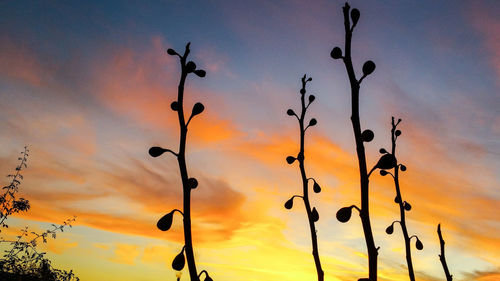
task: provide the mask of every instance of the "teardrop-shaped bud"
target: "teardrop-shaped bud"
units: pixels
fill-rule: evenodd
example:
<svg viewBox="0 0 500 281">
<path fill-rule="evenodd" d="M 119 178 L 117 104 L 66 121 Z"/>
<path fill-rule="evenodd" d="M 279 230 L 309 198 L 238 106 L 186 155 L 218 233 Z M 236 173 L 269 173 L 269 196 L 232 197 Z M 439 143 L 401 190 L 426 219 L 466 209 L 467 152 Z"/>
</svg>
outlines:
<svg viewBox="0 0 500 281">
<path fill-rule="evenodd" d="M 423 245 L 422 243 L 418 238 L 418 236 L 415 244 L 415 245 L 418 250 L 422 250 L 423 249 Z"/>
<path fill-rule="evenodd" d="M 315 100 L 315 96 L 313 95 L 311 95 L 308 97 L 309 103 L 311 103 Z"/>
<path fill-rule="evenodd" d="M 385 176 L 389 173 L 385 170 L 380 170 L 380 174 L 381 176 Z"/>
<path fill-rule="evenodd" d="M 306 92 L 306 91 L 303 87 L 300 91 L 301 94 L 305 94 Z"/>
<path fill-rule="evenodd" d="M 312 118 L 309 123 L 309 127 L 310 125 L 311 127 L 316 125 L 317 124 L 317 120 L 314 118 Z"/>
<path fill-rule="evenodd" d="M 194 189 L 198 186 L 198 182 L 196 178 L 189 178 L 188 180 L 188 184 L 189 188 Z"/>
<path fill-rule="evenodd" d="M 176 54 L 175 50 L 174 50 L 170 48 L 167 50 L 167 54 L 171 55 L 172 56 L 176 55 Z"/>
<path fill-rule="evenodd" d="M 358 21 L 360 17 L 360 11 L 357 9 L 355 8 L 351 10 L 351 18 L 353 22 L 353 24 L 356 24 Z"/>
<path fill-rule="evenodd" d="M 406 211 L 410 211 L 412 207 L 411 207 L 410 203 L 409 203 L 405 201 L 404 204 L 404 208 Z"/>
<path fill-rule="evenodd" d="M 369 130 L 364 130 L 361 135 L 363 141 L 365 142 L 369 142 L 373 140 L 374 139 L 374 135 L 373 131 L 372 131 L 368 129 Z"/>
<path fill-rule="evenodd" d="M 350 218 L 352 213 L 352 207 L 343 207 L 337 212 L 336 217 L 340 222 L 345 223 L 345 222 L 349 221 Z"/>
<path fill-rule="evenodd" d="M 309 77 L 306 81 L 310 82 L 311 80 L 312 82 L 312 77 Z"/>
<path fill-rule="evenodd" d="M 392 224 L 386 228 L 385 232 L 390 235 L 393 233 L 394 229 L 393 224 Z"/>
<path fill-rule="evenodd" d="M 286 160 L 288 164 L 292 164 L 296 159 L 296 158 L 292 156 L 288 156 L 286 159 Z"/>
<path fill-rule="evenodd" d="M 334 47 L 331 52 L 330 54 L 333 59 L 338 59 L 342 57 L 342 50 L 338 47 Z"/>
<path fill-rule="evenodd" d="M 382 154 L 384 154 L 389 153 L 383 148 L 382 148 L 378 151 Z"/>
<path fill-rule="evenodd" d="M 313 186 L 313 190 L 315 193 L 319 193 L 321 192 L 321 188 L 319 184 L 315 181 L 314 182 Z"/>
<path fill-rule="evenodd" d="M 285 202 L 284 207 L 287 209 L 291 209 L 293 206 L 293 197 L 291 198 Z"/>
<path fill-rule="evenodd" d="M 167 150 L 161 147 L 151 147 L 148 152 L 149 152 L 150 156 L 155 157 L 157 157 L 161 155 L 165 152 L 167 151 Z"/>
<path fill-rule="evenodd" d="M 181 252 L 175 257 L 172 263 L 172 268 L 177 271 L 181 271 L 184 267 L 185 265 L 184 248 L 183 248 Z"/>
<path fill-rule="evenodd" d="M 387 153 L 387 154 L 382 155 L 377 164 L 376 165 L 377 168 L 382 169 L 390 169 L 394 168 L 397 164 L 397 161 L 395 157 L 391 154 Z"/>
<path fill-rule="evenodd" d="M 163 216 L 157 223 L 157 228 L 161 230 L 161 231 L 165 231 L 169 230 L 172 224 L 173 220 L 173 215 L 174 211 L 171 211 L 171 212 Z"/>
<path fill-rule="evenodd" d="M 193 116 L 197 115 L 203 112 L 205 107 L 204 106 L 202 103 L 198 102 L 193 106 L 192 115 Z"/>
<path fill-rule="evenodd" d="M 194 72 L 196 68 L 196 64 L 192 61 L 189 61 L 186 65 L 186 71 L 189 73 L 193 72 L 193 70 Z"/>
<path fill-rule="evenodd" d="M 170 108 L 174 111 L 177 111 L 178 109 L 178 103 L 177 101 L 173 101 L 170 106 L 172 107 Z"/>
<path fill-rule="evenodd" d="M 319 214 L 314 206 L 311 213 L 311 220 L 312 218 L 313 222 L 317 222 L 319 219 Z"/>
<path fill-rule="evenodd" d="M 288 109 L 287 111 L 287 115 L 291 116 L 295 115 L 295 113 L 292 109 Z"/>
<path fill-rule="evenodd" d="M 406 166 L 401 164 L 400 166 L 400 170 L 404 172 L 405 170 L 406 172 L 407 168 Z"/>
<path fill-rule="evenodd" d="M 400 130 L 396 130 L 395 132 L 395 136 L 400 136 L 401 135 L 401 131 Z"/>
<path fill-rule="evenodd" d="M 362 68 L 363 74 L 366 76 L 371 74 L 375 70 L 376 66 L 374 62 L 370 60 L 365 62 Z"/>
<path fill-rule="evenodd" d="M 199 70 L 195 70 L 194 72 L 198 77 L 202 78 L 206 76 L 206 72 L 205 70 L 197 69 Z"/>
<path fill-rule="evenodd" d="M 396 196 L 394 200 L 394 202 L 398 204 L 401 203 L 401 198 L 398 196 Z"/>
</svg>

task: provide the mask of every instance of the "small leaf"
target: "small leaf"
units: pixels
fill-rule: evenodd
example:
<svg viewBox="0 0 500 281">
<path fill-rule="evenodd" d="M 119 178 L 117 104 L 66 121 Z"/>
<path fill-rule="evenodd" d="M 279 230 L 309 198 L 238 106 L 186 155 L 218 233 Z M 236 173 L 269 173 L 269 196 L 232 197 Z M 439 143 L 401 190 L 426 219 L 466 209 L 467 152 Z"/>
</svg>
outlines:
<svg viewBox="0 0 500 281">
<path fill-rule="evenodd" d="M 148 152 L 149 152 L 150 156 L 155 157 L 157 157 L 161 155 L 165 152 L 167 151 L 167 150 L 161 147 L 151 147 Z"/>
<path fill-rule="evenodd" d="M 406 166 L 401 164 L 400 166 L 400 170 L 404 172 L 405 170 L 406 172 L 407 168 Z"/>
<path fill-rule="evenodd" d="M 363 74 L 366 76 L 371 74 L 375 70 L 376 66 L 374 62 L 370 60 L 365 62 L 362 68 Z"/>
<path fill-rule="evenodd" d="M 172 268 L 177 271 L 181 271 L 184 267 L 185 265 L 184 248 L 183 248 L 179 254 L 175 257 L 172 263 Z"/>
<path fill-rule="evenodd" d="M 313 95 L 309 95 L 308 99 L 309 101 L 309 103 L 311 103 L 315 100 L 315 96 Z"/>
<path fill-rule="evenodd" d="M 296 159 L 296 158 L 292 156 L 288 156 L 286 159 L 286 160 L 288 164 L 292 164 Z"/>
<path fill-rule="evenodd" d="M 380 170 L 380 174 L 381 176 L 385 176 L 389 173 L 385 170 Z"/>
<path fill-rule="evenodd" d="M 369 142 L 373 140 L 374 139 L 374 135 L 373 131 L 369 130 L 364 130 L 361 135 L 363 141 L 365 142 Z"/>
<path fill-rule="evenodd" d="M 422 250 L 423 249 L 423 245 L 422 243 L 418 238 L 418 236 L 415 244 L 415 245 L 418 250 Z"/>
<path fill-rule="evenodd" d="M 395 136 L 400 136 L 401 135 L 401 131 L 400 130 L 396 130 L 395 132 Z"/>
<path fill-rule="evenodd" d="M 313 222 L 317 222 L 319 219 L 319 214 L 314 206 L 311 213 L 311 220 L 312 218 Z"/>
<path fill-rule="evenodd" d="M 313 186 L 313 190 L 315 193 L 319 193 L 321 192 L 321 188 L 319 184 L 315 181 L 314 182 Z"/>
<path fill-rule="evenodd" d="M 385 229 L 387 230 L 385 230 L 387 234 L 391 235 L 393 233 L 394 229 L 393 224 L 390 225 L 390 226 Z"/>
<path fill-rule="evenodd" d="M 202 78 L 206 76 L 206 72 L 205 70 L 197 69 L 199 70 L 195 70 L 194 72 L 198 77 Z"/>
<path fill-rule="evenodd" d="M 162 231 L 166 231 L 170 229 L 173 221 L 173 215 L 174 211 L 171 211 L 171 212 L 163 216 L 157 223 L 157 228 L 161 230 Z"/>
<path fill-rule="evenodd" d="M 196 68 L 196 64 L 192 61 L 189 61 L 186 65 L 186 71 L 189 73 L 193 72 Z"/>
<path fill-rule="evenodd" d="M 333 59 L 338 59 L 342 57 L 342 50 L 338 47 L 334 47 L 331 52 L 330 54 Z"/>
<path fill-rule="evenodd" d="M 189 178 L 188 180 L 188 184 L 189 188 L 194 189 L 198 186 L 198 182 L 196 178 Z"/>
<path fill-rule="evenodd" d="M 173 101 L 170 106 L 172 107 L 170 108 L 174 111 L 178 111 L 178 103 L 177 101 Z"/>
<path fill-rule="evenodd" d="M 343 207 L 337 212 L 336 216 L 339 221 L 343 223 L 348 222 L 352 214 L 352 207 Z"/>
<path fill-rule="evenodd" d="M 411 206 L 408 202 L 405 201 L 404 204 L 404 208 L 406 211 L 410 211 L 412 207 Z"/>
<path fill-rule="evenodd" d="M 167 50 L 167 54 L 171 55 L 172 56 L 176 55 L 176 54 L 175 50 L 174 50 L 170 48 Z"/>
<path fill-rule="evenodd" d="M 202 103 L 198 102 L 193 106 L 192 115 L 193 116 L 197 115 L 203 112 L 205 107 L 204 106 Z"/>
<path fill-rule="evenodd" d="M 295 113 L 292 109 L 288 109 L 287 111 L 287 115 L 291 116 L 295 115 Z"/>
<path fill-rule="evenodd" d="M 312 118 L 309 123 L 309 127 L 310 125 L 311 127 L 316 125 L 317 124 L 317 120 L 314 118 Z"/>
<path fill-rule="evenodd" d="M 356 24 L 358 21 L 360 17 L 360 11 L 357 9 L 355 8 L 351 10 L 351 18 L 353 22 L 353 24 Z"/>
<path fill-rule="evenodd" d="M 287 201 L 286 202 L 284 205 L 285 208 L 287 209 L 291 209 L 293 206 L 293 197 L 291 198 Z"/>
<path fill-rule="evenodd" d="M 395 157 L 391 154 L 387 153 L 382 156 L 381 157 L 376 165 L 377 168 L 382 169 L 390 169 L 394 168 L 397 164 L 397 161 Z"/>
</svg>

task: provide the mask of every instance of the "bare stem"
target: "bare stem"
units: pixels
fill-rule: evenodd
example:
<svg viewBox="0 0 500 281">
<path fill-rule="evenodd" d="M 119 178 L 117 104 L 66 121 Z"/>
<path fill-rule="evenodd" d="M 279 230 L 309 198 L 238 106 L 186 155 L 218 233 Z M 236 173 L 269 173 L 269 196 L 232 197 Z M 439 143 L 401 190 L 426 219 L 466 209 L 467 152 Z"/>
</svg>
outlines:
<svg viewBox="0 0 500 281">
<path fill-rule="evenodd" d="M 440 224 L 438 224 L 438 226 L 437 231 L 440 242 L 440 248 L 441 254 L 440 252 L 439 258 L 443 267 L 447 281 L 452 281 L 452 276 L 449 271 L 446 260 L 445 255 L 445 241 L 444 241 L 442 236 Z"/>
</svg>

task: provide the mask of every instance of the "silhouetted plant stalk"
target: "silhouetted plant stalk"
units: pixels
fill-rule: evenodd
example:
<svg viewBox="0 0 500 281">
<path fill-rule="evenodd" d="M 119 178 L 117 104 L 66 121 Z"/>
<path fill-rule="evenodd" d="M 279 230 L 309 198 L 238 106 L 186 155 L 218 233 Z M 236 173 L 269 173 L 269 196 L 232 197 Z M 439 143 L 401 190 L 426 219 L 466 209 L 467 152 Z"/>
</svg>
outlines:
<svg viewBox="0 0 500 281">
<path fill-rule="evenodd" d="M 293 206 L 293 199 L 296 197 L 302 198 L 305 206 L 310 228 L 312 243 L 312 253 L 317 271 L 318 281 L 324 281 L 324 273 L 322 269 L 319 254 L 315 224 L 319 219 L 319 215 L 315 207 L 311 209 L 309 197 L 309 181 L 313 180 L 313 191 L 318 194 L 321 190 L 321 188 L 314 178 L 308 178 L 306 174 L 305 165 L 305 134 L 308 128 L 316 125 L 318 121 L 314 118 L 310 119 L 309 123 L 305 127 L 305 118 L 306 112 L 310 105 L 315 99 L 315 95 L 309 95 L 307 99 L 307 105 L 305 100 L 306 90 L 306 84 L 312 80 L 312 78 L 306 78 L 306 74 L 301 78 L 302 86 L 300 91 L 301 99 L 301 111 L 299 116 L 291 109 L 287 109 L 287 115 L 296 117 L 299 123 L 300 135 L 300 149 L 297 157 L 292 156 L 288 156 L 286 160 L 288 164 L 293 164 L 296 160 L 298 161 L 302 180 L 303 191 L 303 195 L 294 195 L 284 205 L 286 209 L 291 209 Z"/>
<path fill-rule="evenodd" d="M 369 280 L 373 281 L 377 280 L 377 265 L 378 249 L 375 245 L 371 225 L 369 213 L 369 177 L 366 160 L 364 142 L 370 142 L 374 137 L 374 133 L 370 130 L 366 130 L 362 131 L 360 123 L 359 108 L 359 95 L 360 85 L 364 78 L 372 73 L 375 69 L 375 63 L 371 61 L 365 62 L 362 68 L 363 74 L 358 81 L 352 64 L 351 53 L 351 45 L 352 33 L 360 17 L 360 13 L 358 9 L 351 9 L 347 2 L 343 8 L 345 35 L 345 55 L 342 54 L 342 50 L 338 47 L 333 48 L 330 55 L 334 59 L 342 59 L 346 68 L 351 88 L 351 101 L 352 113 L 351 118 L 355 139 L 360 178 L 361 202 L 361 209 L 354 205 L 342 208 L 337 213 L 337 219 L 342 222 L 346 222 L 350 219 L 353 207 L 359 211 L 368 252 L 369 274 Z M 362 280 L 368 280 L 364 277 Z"/>
<path fill-rule="evenodd" d="M 446 260 L 445 253 L 445 242 L 442 237 L 441 228 L 439 223 L 438 226 L 437 231 L 440 242 L 440 251 L 439 258 L 441 262 L 443 269 L 445 273 L 446 279 L 448 281 L 452 281 L 452 276 L 449 271 Z"/>
<path fill-rule="evenodd" d="M 384 155 L 390 155 L 391 161 L 395 161 L 394 174 L 391 173 L 384 169 L 379 170 L 382 176 L 391 175 L 394 181 L 396 192 L 395 203 L 398 204 L 400 212 L 400 221 L 394 221 L 391 225 L 386 228 L 386 233 L 390 235 L 394 232 L 394 223 L 399 223 L 401 227 L 404 239 L 405 245 L 407 266 L 410 280 L 415 281 L 413 266 L 411 255 L 411 239 L 415 237 L 416 241 L 415 245 L 418 250 L 423 250 L 423 244 L 416 235 L 409 236 L 406 224 L 406 212 L 410 211 L 412 207 L 407 201 L 403 201 L 400 188 L 399 179 L 399 171 L 406 171 L 406 166 L 398 163 L 396 155 L 396 142 L 401 133 L 402 132 L 396 128 L 402 120 L 400 118 L 396 123 L 394 117 L 392 117 L 391 126 L 392 124 L 391 133 L 391 155 L 384 148 L 380 149 L 380 153 Z"/>
<path fill-rule="evenodd" d="M 193 117 L 203 112 L 204 108 L 203 104 L 198 102 L 193 106 L 191 114 L 187 121 L 184 115 L 184 103 L 183 105 L 185 81 L 189 73 L 193 73 L 199 77 L 205 77 L 206 71 L 196 68 L 196 63 L 187 60 L 190 50 L 190 43 L 187 43 L 183 56 L 172 49 L 168 49 L 167 53 L 172 56 L 178 56 L 181 67 L 181 71 L 177 100 L 171 103 L 171 109 L 177 112 L 180 129 L 180 136 L 179 149 L 177 153 L 171 150 L 160 147 L 150 147 L 149 154 L 153 157 L 157 157 L 166 152 L 168 152 L 175 156 L 178 162 L 183 188 L 183 211 L 175 209 L 169 213 L 165 215 L 158 221 L 157 226 L 161 231 L 166 231 L 171 227 L 174 213 L 177 212 L 183 216 L 183 223 L 185 244 L 180 252 L 174 259 L 172 263 L 172 268 L 178 271 L 182 270 L 187 259 L 189 273 L 191 281 L 198 281 L 201 274 L 198 275 L 195 262 L 192 242 L 191 223 L 190 197 L 191 191 L 198 186 L 198 181 L 194 178 L 189 178 L 185 158 L 188 126 Z M 212 280 L 206 271 L 202 271 L 205 275 L 205 280 L 210 281 Z"/>
</svg>

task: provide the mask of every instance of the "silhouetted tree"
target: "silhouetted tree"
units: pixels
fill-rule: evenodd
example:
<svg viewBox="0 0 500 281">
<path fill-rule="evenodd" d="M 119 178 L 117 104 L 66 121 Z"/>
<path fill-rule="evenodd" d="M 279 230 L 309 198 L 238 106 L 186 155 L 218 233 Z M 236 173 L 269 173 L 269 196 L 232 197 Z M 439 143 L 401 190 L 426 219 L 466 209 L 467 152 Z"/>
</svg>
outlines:
<svg viewBox="0 0 500 281">
<path fill-rule="evenodd" d="M 174 259 L 172 263 L 172 269 L 179 271 L 183 269 L 187 260 L 191 281 L 198 281 L 203 272 L 205 275 L 205 281 L 210 281 L 212 280 L 206 271 L 204 270 L 198 275 L 195 262 L 192 242 L 191 225 L 190 195 L 192 190 L 198 186 L 198 181 L 194 178 L 190 178 L 188 175 L 185 156 L 186 152 L 186 145 L 188 126 L 194 116 L 198 115 L 204 111 L 204 107 L 202 103 L 198 102 L 193 106 L 191 114 L 187 121 L 184 115 L 184 107 L 183 103 L 185 82 L 188 74 L 193 73 L 199 77 L 205 77 L 206 73 L 204 70 L 198 69 L 195 63 L 187 60 L 190 50 L 190 43 L 187 43 L 183 56 L 172 49 L 168 49 L 167 53 L 172 56 L 178 56 L 181 67 L 181 71 L 177 100 L 171 103 L 171 109 L 177 112 L 180 129 L 180 136 L 179 149 L 177 153 L 171 150 L 160 147 L 150 147 L 149 154 L 153 157 L 157 157 L 166 152 L 168 152 L 175 156 L 178 162 L 182 182 L 183 194 L 183 211 L 175 209 L 165 215 L 158 221 L 157 226 L 161 231 L 167 231 L 171 227 L 174 213 L 177 212 L 183 216 L 184 236 L 185 244 L 180 252 Z"/>
<path fill-rule="evenodd" d="M 447 264 L 445 254 L 445 242 L 442 237 L 441 228 L 439 223 L 438 226 L 437 231 L 440 242 L 440 249 L 441 253 L 439 254 L 439 258 L 442 265 L 443 269 L 445 273 L 446 279 L 448 281 L 452 281 L 453 277 L 450 273 Z"/>
<path fill-rule="evenodd" d="M 4 250 L 4 254 L 0 260 L 0 280 L 25 281 L 77 281 L 80 279 L 71 271 L 60 270 L 52 267 L 50 259 L 45 258 L 45 252 L 39 252 L 37 246 L 40 241 L 46 243 L 51 236 L 54 240 L 58 232 L 62 232 L 65 227 L 71 227 L 71 223 L 75 221 L 75 217 L 65 221 L 60 225 L 52 224 L 52 227 L 41 233 L 29 231 L 27 227 L 23 228 L 18 236 L 14 240 L 10 240 L 0 237 L 0 244 L 9 244 L 10 248 Z M 2 188 L 3 192 L 0 196 L 0 233 L 3 228 L 8 228 L 7 219 L 12 214 L 28 211 L 30 207 L 29 201 L 23 198 L 17 199 L 17 195 L 21 181 L 24 177 L 21 173 L 22 169 L 27 167 L 26 164 L 29 150 L 25 147 L 19 158 L 20 164 L 15 168 L 16 172 L 7 176 L 11 178 L 10 184 Z"/>
<path fill-rule="evenodd" d="M 299 123 L 300 137 L 300 147 L 297 157 L 292 156 L 288 156 L 286 160 L 288 164 L 293 164 L 296 160 L 298 161 L 302 180 L 303 191 L 303 195 L 294 195 L 284 205 L 286 209 L 291 209 L 293 206 L 293 199 L 296 197 L 302 198 L 305 206 L 306 212 L 308 218 L 311 235 L 313 252 L 312 253 L 317 271 L 318 281 L 324 281 L 324 273 L 322 269 L 319 254 L 317 237 L 315 224 L 319 219 L 319 215 L 315 207 L 311 209 L 309 197 L 309 180 L 313 180 L 313 191 L 317 193 L 321 192 L 321 188 L 314 178 L 308 178 L 306 174 L 305 163 L 305 134 L 308 128 L 316 125 L 318 121 L 314 118 L 310 119 L 309 123 L 305 127 L 305 118 L 306 112 L 310 105 L 315 99 L 315 95 L 309 95 L 307 99 L 307 105 L 305 100 L 306 88 L 306 84 L 312 80 L 312 78 L 306 78 L 306 74 L 301 78 L 302 86 L 300 90 L 301 109 L 299 117 L 292 109 L 287 109 L 287 115 L 291 116 L 295 116 Z"/>
<path fill-rule="evenodd" d="M 346 68 L 351 88 L 351 97 L 352 113 L 351 118 L 354 134 L 359 168 L 361 196 L 361 208 L 354 205 L 341 208 L 337 213 L 337 219 L 342 222 L 346 222 L 350 219 L 353 208 L 359 211 L 368 252 L 369 268 L 369 280 L 373 281 L 377 280 L 377 265 L 378 249 L 375 245 L 371 225 L 369 213 L 369 174 L 367 170 L 367 166 L 364 143 L 372 141 L 374 137 L 373 131 L 361 129 L 359 110 L 359 94 L 360 86 L 364 78 L 371 74 L 375 69 L 375 63 L 370 60 L 364 63 L 362 69 L 363 75 L 358 81 L 352 64 L 351 53 L 351 45 L 352 33 L 360 17 L 360 13 L 358 9 L 351 9 L 347 2 L 343 8 L 345 35 L 345 55 L 342 54 L 342 50 L 338 47 L 333 48 L 330 55 L 334 59 L 342 59 Z M 389 165 L 379 168 L 391 168 L 395 165 Z M 364 277 L 362 280 L 368 280 Z"/>
<path fill-rule="evenodd" d="M 415 247 L 419 250 L 423 250 L 423 244 L 416 235 L 409 236 L 406 224 L 406 212 L 410 211 L 412 207 L 407 201 L 403 201 L 403 198 L 401 194 L 399 179 L 399 171 L 406 171 L 406 166 L 398 163 L 396 155 L 396 142 L 402 131 L 396 128 L 402 120 L 400 118 L 396 123 L 394 117 L 392 117 L 391 126 L 392 124 L 391 133 L 391 152 L 390 154 L 383 148 L 380 149 L 380 153 L 384 155 L 380 160 L 384 159 L 385 155 L 393 155 L 386 158 L 391 161 L 395 161 L 396 165 L 394 167 L 394 174 L 393 174 L 385 169 L 381 169 L 380 172 L 381 176 L 391 175 L 394 181 L 396 192 L 395 203 L 398 204 L 400 212 L 400 220 L 392 222 L 392 224 L 386 228 L 386 233 L 390 235 L 394 232 L 394 223 L 398 222 L 401 227 L 404 239 L 405 245 L 407 266 L 410 280 L 415 281 L 413 266 L 411 255 L 411 245 L 410 243 L 412 238 L 416 239 Z"/>
</svg>

